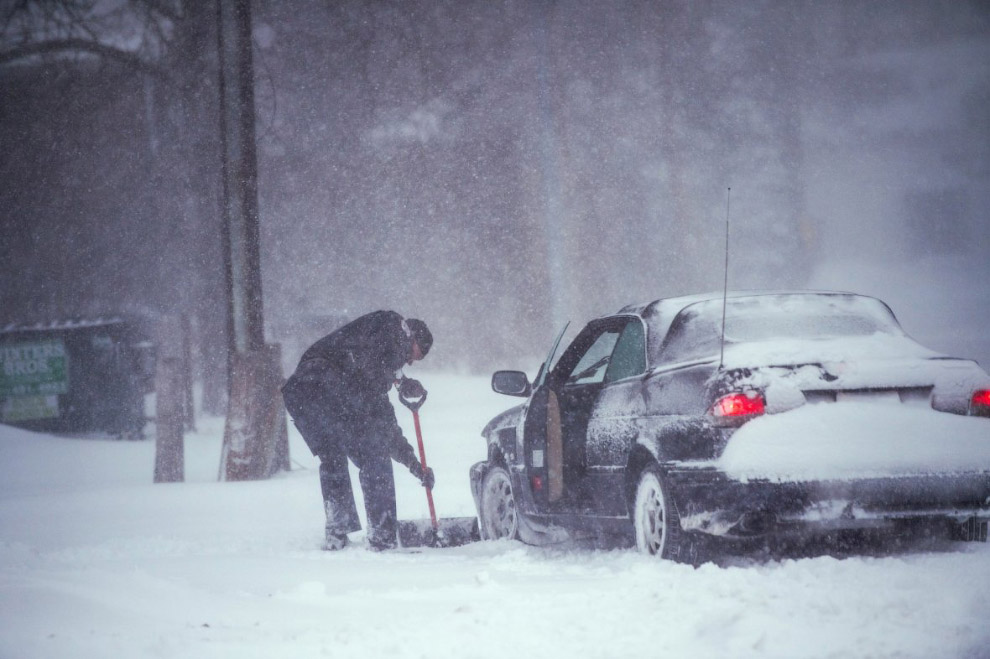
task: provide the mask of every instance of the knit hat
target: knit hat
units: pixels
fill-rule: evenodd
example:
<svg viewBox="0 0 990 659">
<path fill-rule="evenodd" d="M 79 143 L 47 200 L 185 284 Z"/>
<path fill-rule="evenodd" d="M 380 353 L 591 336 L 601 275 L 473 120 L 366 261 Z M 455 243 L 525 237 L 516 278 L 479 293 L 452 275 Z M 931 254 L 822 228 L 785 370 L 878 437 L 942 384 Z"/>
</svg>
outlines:
<svg viewBox="0 0 990 659">
<path fill-rule="evenodd" d="M 430 331 L 422 320 L 409 318 L 405 322 L 417 344 L 419 345 L 421 353 L 424 357 L 429 351 L 433 342 L 433 338 Z"/>
</svg>

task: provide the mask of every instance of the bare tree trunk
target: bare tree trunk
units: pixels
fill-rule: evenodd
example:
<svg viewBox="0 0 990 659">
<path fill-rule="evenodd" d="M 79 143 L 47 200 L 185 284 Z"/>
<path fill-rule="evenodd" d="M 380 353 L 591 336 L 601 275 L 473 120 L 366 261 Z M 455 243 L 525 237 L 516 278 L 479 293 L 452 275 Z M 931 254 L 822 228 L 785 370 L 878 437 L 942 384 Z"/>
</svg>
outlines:
<svg viewBox="0 0 990 659">
<path fill-rule="evenodd" d="M 187 314 L 182 314 L 181 319 L 181 368 L 180 372 L 182 391 L 183 421 L 185 429 L 189 431 L 195 431 L 195 408 L 193 390 L 192 355 L 192 330 L 190 318 Z"/>
<path fill-rule="evenodd" d="M 282 383 L 279 344 L 268 344 L 262 350 L 235 353 L 232 367 L 230 400 L 224 435 L 220 472 L 220 480 L 252 480 L 268 478 L 278 471 L 289 469 L 287 422 L 280 392 Z"/>
<path fill-rule="evenodd" d="M 154 476 L 154 482 L 182 482 L 184 478 L 184 448 L 183 444 L 184 402 L 181 361 L 173 357 L 165 357 L 159 360 L 156 375 L 156 454 Z"/>
<path fill-rule="evenodd" d="M 279 389 L 281 382 L 280 347 L 264 343 L 263 303 L 260 261 L 260 238 L 258 202 L 250 0 L 221 0 L 219 6 L 220 106 L 222 156 L 225 264 L 227 281 L 230 352 L 231 357 L 230 394 L 221 463 L 221 477 L 230 480 L 265 478 L 287 465 L 289 457 L 277 455 L 277 450 L 287 446 L 286 421 Z"/>
</svg>

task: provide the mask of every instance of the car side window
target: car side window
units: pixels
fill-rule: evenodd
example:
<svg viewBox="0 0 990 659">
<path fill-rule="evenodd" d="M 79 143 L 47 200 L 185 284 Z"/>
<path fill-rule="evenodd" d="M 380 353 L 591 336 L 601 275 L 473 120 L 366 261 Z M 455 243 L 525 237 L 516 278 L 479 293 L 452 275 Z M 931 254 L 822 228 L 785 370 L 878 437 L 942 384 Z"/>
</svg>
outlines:
<svg viewBox="0 0 990 659">
<path fill-rule="evenodd" d="M 646 367 L 645 352 L 645 339 L 643 327 L 640 322 L 634 320 L 627 323 L 618 339 L 608 365 L 604 380 L 608 383 L 643 373 Z"/>
<path fill-rule="evenodd" d="M 567 385 L 578 385 L 600 383 L 604 381 L 607 368 L 613 351 L 620 336 L 621 328 L 605 330 L 598 336 L 570 371 L 565 381 Z"/>
</svg>

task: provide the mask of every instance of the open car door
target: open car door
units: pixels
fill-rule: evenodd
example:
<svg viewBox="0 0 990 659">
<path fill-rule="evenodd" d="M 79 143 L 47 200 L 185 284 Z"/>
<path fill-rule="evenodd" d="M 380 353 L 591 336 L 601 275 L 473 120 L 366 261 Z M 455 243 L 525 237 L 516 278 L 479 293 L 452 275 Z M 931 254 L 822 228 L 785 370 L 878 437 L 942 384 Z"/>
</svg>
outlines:
<svg viewBox="0 0 990 659">
<path fill-rule="evenodd" d="M 626 387 L 633 377 L 642 375 L 645 369 L 645 335 L 641 321 L 633 317 L 618 316 L 593 320 L 577 335 L 548 372 L 538 376 L 524 425 L 524 442 L 527 482 L 537 514 L 584 512 L 592 514 L 601 510 L 604 503 L 595 499 L 595 480 L 587 462 L 587 444 L 589 421 L 596 408 L 596 403 L 605 388 Z M 622 419 L 617 417 L 615 427 L 626 427 Z"/>
<path fill-rule="evenodd" d="M 534 389 L 529 401 L 524 424 L 523 451 L 522 461 L 523 467 L 523 482 L 519 484 L 530 496 L 517 497 L 517 503 L 524 512 L 530 514 L 545 514 L 551 499 L 549 485 L 551 478 L 551 461 L 554 473 L 562 468 L 559 437 L 556 442 L 548 443 L 547 430 L 549 418 L 552 422 L 556 403 L 556 395 L 551 389 L 549 375 L 562 338 L 570 324 L 566 323 L 557 336 L 534 382 Z M 548 448 L 555 444 L 553 456 L 548 455 Z M 559 415 L 556 425 L 559 429 Z M 558 484 L 562 480 L 557 478 Z"/>
</svg>

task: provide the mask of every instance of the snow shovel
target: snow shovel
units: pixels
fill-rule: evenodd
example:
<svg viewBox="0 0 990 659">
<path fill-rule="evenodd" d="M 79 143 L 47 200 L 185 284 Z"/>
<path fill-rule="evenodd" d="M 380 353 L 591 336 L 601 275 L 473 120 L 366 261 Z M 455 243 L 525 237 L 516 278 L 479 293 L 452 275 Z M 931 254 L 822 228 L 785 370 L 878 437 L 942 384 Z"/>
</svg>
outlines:
<svg viewBox="0 0 990 659">
<path fill-rule="evenodd" d="M 430 520 L 398 520 L 399 543 L 403 547 L 417 547 L 421 546 L 442 547 L 454 547 L 481 540 L 476 517 L 446 518 L 437 520 L 431 488 L 425 488 L 430 515 Z M 401 402 L 412 411 L 420 461 L 425 474 L 427 465 L 418 411 L 427 398 L 425 392 L 419 399 L 411 399 L 399 396 Z"/>
</svg>

